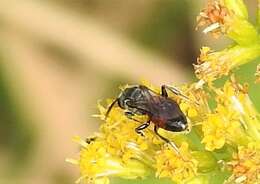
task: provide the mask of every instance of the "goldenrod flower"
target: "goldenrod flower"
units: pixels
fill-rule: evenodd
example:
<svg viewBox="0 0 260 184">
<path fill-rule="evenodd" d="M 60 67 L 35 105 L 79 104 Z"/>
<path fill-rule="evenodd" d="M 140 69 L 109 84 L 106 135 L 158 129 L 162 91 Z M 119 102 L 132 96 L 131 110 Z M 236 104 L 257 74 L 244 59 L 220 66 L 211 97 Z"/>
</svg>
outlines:
<svg viewBox="0 0 260 184">
<path fill-rule="evenodd" d="M 126 163 L 119 154 L 115 154 L 111 149 L 110 145 L 107 144 L 107 140 L 101 138 L 97 138 L 96 140 L 91 142 L 88 144 L 79 138 L 76 138 L 76 140 L 81 146 L 80 155 L 78 160 L 72 159 L 67 159 L 67 161 L 79 166 L 81 175 L 77 182 L 86 181 L 91 184 L 97 184 L 101 183 L 104 184 L 108 184 L 109 180 L 108 176 L 117 176 L 130 179 L 137 178 L 142 178 L 150 174 L 150 169 L 143 163 L 135 159 L 128 159 Z M 136 148 L 138 153 L 138 148 Z M 133 147 L 136 145 L 132 145 Z"/>
<path fill-rule="evenodd" d="M 246 7 L 242 0 L 209 0 L 207 7 L 200 14 L 198 18 L 198 27 L 202 26 L 206 26 L 203 32 L 208 33 L 208 32 L 212 33 L 215 37 L 220 35 L 222 33 L 230 38 L 236 42 L 236 44 L 217 52 L 213 52 L 210 48 L 204 46 L 201 50 L 201 53 L 197 60 L 197 64 L 194 65 L 195 69 L 195 73 L 198 78 L 207 82 L 211 82 L 221 77 L 229 74 L 231 70 L 256 58 L 260 56 L 260 38 L 256 27 L 251 24 L 248 20 L 248 16 Z"/>
<path fill-rule="evenodd" d="M 214 37 L 218 37 L 221 33 L 221 32 L 225 32 L 225 30 L 223 26 L 225 22 L 224 20 L 228 15 L 228 9 L 219 2 L 221 1 L 208 1 L 207 7 L 201 11 L 197 19 L 198 25 L 197 23 L 197 28 L 202 26 L 205 27 L 207 27 L 202 31 L 205 33 L 211 32 Z"/>
<path fill-rule="evenodd" d="M 182 155 L 177 155 L 173 150 L 168 148 L 169 147 L 165 147 L 157 153 L 155 158 L 156 160 L 156 164 L 155 168 L 157 169 L 156 174 L 159 178 L 165 177 L 169 177 L 170 178 L 174 181 L 178 183 L 182 183 L 186 180 L 190 179 L 195 176 L 196 176 L 197 173 L 198 161 L 194 158 L 189 150 L 188 145 L 187 143 L 183 142 L 180 148 L 180 154 Z"/>
<path fill-rule="evenodd" d="M 226 183 L 236 183 L 241 184 L 239 183 L 248 184 L 255 184 L 260 183 L 260 156 L 259 143 L 254 142 L 250 142 L 247 146 L 242 146 L 238 147 L 238 152 L 233 154 L 233 160 L 227 164 L 231 167 L 232 173 L 231 177 L 228 179 Z"/>
<path fill-rule="evenodd" d="M 202 139 L 202 143 L 205 143 L 206 150 L 213 151 L 214 149 L 218 149 L 223 147 L 225 143 L 231 141 L 232 137 L 237 135 L 237 130 L 239 130 L 239 122 L 235 121 L 229 121 L 229 119 L 224 119 L 227 118 L 222 116 L 224 115 L 219 114 L 215 113 L 217 114 L 210 114 L 205 122 L 203 122 L 202 130 L 204 134 L 204 138 Z"/>
<path fill-rule="evenodd" d="M 203 81 L 199 81 L 192 84 L 182 85 L 180 88 L 183 94 L 184 92 L 185 96 L 187 96 L 189 100 L 185 99 L 180 101 L 180 103 L 179 104 L 181 109 L 189 119 L 191 122 L 191 126 L 196 125 L 202 122 L 207 115 L 207 114 L 211 112 L 210 108 L 208 103 L 209 97 L 205 92 L 203 89 L 203 87 L 204 83 L 200 83 Z"/>
<path fill-rule="evenodd" d="M 129 119 L 124 115 L 123 111 L 119 107 L 115 107 L 110 113 L 109 117 L 107 117 L 106 122 L 101 125 L 100 130 L 104 135 L 104 139 L 105 139 L 110 150 L 114 154 L 118 154 L 124 158 L 124 161 L 127 161 L 133 151 L 129 149 L 129 143 L 133 143 L 143 152 L 150 149 L 153 149 L 153 143 L 159 144 L 163 144 L 163 141 L 161 140 L 149 129 L 144 130 L 144 136 L 139 135 L 135 132 L 135 128 L 139 126 L 141 123 Z M 100 113 L 101 113 L 100 117 L 104 117 L 106 112 L 104 107 L 99 104 Z M 142 122 L 147 121 L 147 117 L 143 116 L 136 116 L 135 118 Z M 149 161 L 152 159 L 148 160 Z"/>
<path fill-rule="evenodd" d="M 202 142 L 206 144 L 206 149 L 211 150 L 218 149 L 223 147 L 225 143 L 241 145 L 247 144 L 249 140 L 249 135 L 256 140 L 260 140 L 259 134 L 260 132 L 259 125 L 256 112 L 247 94 L 247 86 L 238 84 L 232 76 L 231 81 L 227 81 L 222 89 L 215 89 L 217 106 L 214 113 L 208 115 L 208 118 L 204 121 L 202 125 L 202 129 L 204 136 Z"/>
<path fill-rule="evenodd" d="M 206 82 L 211 82 L 223 76 L 225 76 L 229 75 L 231 70 L 250 61 L 251 61 L 259 56 L 260 56 L 260 44 L 256 44 L 248 47 L 245 47 L 237 45 L 223 50 L 222 51 L 214 52 L 208 47 L 202 47 L 200 56 L 199 56 L 197 60 L 197 64 L 194 65 L 196 77 Z"/>
<path fill-rule="evenodd" d="M 202 26 L 207 28 L 203 29 L 204 34 L 209 32 L 215 37 L 219 37 L 220 34 L 224 34 L 235 41 L 240 45 L 247 45 L 255 43 L 259 40 L 257 31 L 255 27 L 248 21 L 248 14 L 245 5 L 242 0 L 235 0 L 237 1 L 229 0 L 209 0 L 206 8 L 202 10 L 197 18 L 198 23 L 197 28 Z"/>
<path fill-rule="evenodd" d="M 255 140 L 259 141 L 260 139 L 260 123 L 258 113 L 255 108 L 249 97 L 248 92 L 248 88 L 247 84 L 242 85 L 237 82 L 234 77 L 235 76 L 231 76 L 231 80 L 227 82 L 226 83 L 223 88 L 223 91 L 216 91 L 219 96 L 218 100 L 217 101 L 218 103 L 228 107 L 229 112 L 234 114 L 236 117 L 240 122 L 244 129 L 247 135 L 254 139 Z M 242 137 L 246 138 L 246 135 Z M 223 94 L 227 94 L 226 96 Z"/>
</svg>

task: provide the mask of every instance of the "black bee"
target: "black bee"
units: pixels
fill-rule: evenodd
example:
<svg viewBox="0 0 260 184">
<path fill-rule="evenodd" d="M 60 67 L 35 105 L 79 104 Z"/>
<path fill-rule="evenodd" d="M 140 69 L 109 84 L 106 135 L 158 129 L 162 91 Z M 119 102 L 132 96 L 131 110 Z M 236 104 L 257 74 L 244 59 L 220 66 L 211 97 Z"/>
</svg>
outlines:
<svg viewBox="0 0 260 184">
<path fill-rule="evenodd" d="M 162 129 L 174 132 L 181 132 L 187 130 L 188 126 L 187 120 L 185 116 L 181 110 L 178 104 L 172 99 L 168 97 L 167 89 L 169 90 L 177 95 L 181 95 L 183 98 L 188 99 L 187 97 L 182 94 L 176 89 L 172 87 L 164 85 L 161 86 L 161 95 L 155 92 L 147 87 L 143 85 L 138 85 L 134 86 L 126 87 L 118 97 L 108 108 L 106 115 L 107 118 L 111 110 L 116 103 L 117 103 L 120 108 L 124 109 L 125 114 L 128 118 L 139 122 L 138 120 L 134 119 L 134 115 L 148 115 L 148 122 L 141 122 L 142 124 L 135 129 L 136 133 L 143 135 L 142 130 L 146 128 L 150 125 L 150 121 L 154 123 L 154 131 L 160 138 L 166 142 L 171 144 L 178 153 L 178 150 L 176 146 L 166 138 L 158 133 L 158 128 L 162 128 Z"/>
</svg>

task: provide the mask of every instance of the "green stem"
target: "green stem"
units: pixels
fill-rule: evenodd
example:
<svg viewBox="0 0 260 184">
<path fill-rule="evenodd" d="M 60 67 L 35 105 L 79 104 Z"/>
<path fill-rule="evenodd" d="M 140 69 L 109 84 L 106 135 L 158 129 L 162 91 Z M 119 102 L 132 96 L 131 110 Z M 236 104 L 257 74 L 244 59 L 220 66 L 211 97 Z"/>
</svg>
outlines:
<svg viewBox="0 0 260 184">
<path fill-rule="evenodd" d="M 248 20 L 235 16 L 234 16 L 230 19 L 233 19 L 230 21 L 230 25 L 228 28 L 227 32 L 227 36 L 233 40 L 240 45 L 241 45 L 245 46 L 254 44 L 258 42 L 259 44 L 259 36 L 257 31 L 254 25 L 249 22 Z"/>
<path fill-rule="evenodd" d="M 255 139 L 255 140 L 260 142 L 260 121 L 257 115 L 258 115 L 258 113 L 254 107 L 253 103 L 251 101 L 247 95 L 247 98 L 244 99 L 244 108 L 246 113 L 243 116 L 243 118 L 247 126 L 247 132 L 251 137 Z"/>
<path fill-rule="evenodd" d="M 244 0 L 224 0 L 224 3 L 227 8 L 231 11 L 235 13 L 235 15 L 241 18 L 248 19 L 248 12 L 246 6 L 243 1 Z"/>
<path fill-rule="evenodd" d="M 241 46 L 237 45 L 233 47 L 217 52 L 212 53 L 209 58 L 209 60 L 216 58 L 221 63 L 229 63 L 229 65 L 231 69 L 238 66 L 245 64 L 259 57 L 260 55 L 260 44 L 253 44 L 253 45 L 246 47 Z"/>
<path fill-rule="evenodd" d="M 229 12 L 229 16 L 225 23 L 227 28 L 227 36 L 234 40 L 236 42 L 240 45 L 250 45 L 255 43 L 259 41 L 259 38 L 257 30 L 254 25 L 249 22 L 248 19 L 248 12 L 246 6 L 243 1 L 244 0 L 224 0 L 224 5 L 228 8 Z"/>
</svg>

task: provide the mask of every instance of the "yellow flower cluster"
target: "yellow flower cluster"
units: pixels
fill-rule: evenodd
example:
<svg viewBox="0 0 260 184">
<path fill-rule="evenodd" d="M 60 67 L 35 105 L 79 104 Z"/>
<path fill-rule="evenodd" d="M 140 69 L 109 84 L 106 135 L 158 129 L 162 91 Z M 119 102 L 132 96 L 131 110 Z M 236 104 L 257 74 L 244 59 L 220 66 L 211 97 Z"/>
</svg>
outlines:
<svg viewBox="0 0 260 184">
<path fill-rule="evenodd" d="M 232 69 L 248 62 L 258 57 L 260 54 L 259 49 L 260 51 L 260 45 L 254 45 L 249 47 L 245 47 L 238 45 L 236 45 L 229 48 L 224 49 L 220 51 L 214 52 L 208 47 L 202 47 L 200 51 L 201 51 L 201 53 L 197 60 L 197 64 L 194 64 L 195 73 L 198 79 L 202 80 L 206 82 L 210 83 L 215 80 L 222 77 L 222 76 L 226 76 L 230 73 Z"/>
<path fill-rule="evenodd" d="M 239 85 L 234 81 L 229 81 L 224 85 L 223 89 L 215 89 L 217 106 L 213 113 L 209 114 L 206 120 L 202 124 L 202 129 L 204 136 L 202 142 L 206 144 L 206 149 L 211 151 L 215 149 L 218 149 L 223 147 L 225 143 L 234 144 L 241 144 L 245 143 L 246 137 L 245 132 L 244 134 L 243 126 L 245 126 L 243 119 L 243 114 L 248 112 L 244 112 L 243 103 L 246 94 L 241 90 L 246 90 Z M 242 89 L 238 89 L 239 86 Z"/>
<path fill-rule="evenodd" d="M 149 169 L 145 163 L 137 160 L 137 159 L 141 159 L 141 155 L 136 155 L 136 159 L 128 159 L 127 162 L 119 155 L 112 151 L 111 146 L 107 144 L 107 140 L 103 139 L 102 137 L 98 137 L 92 141 L 88 144 L 84 141 L 77 137 L 76 136 L 75 141 L 81 145 L 80 155 L 78 160 L 71 159 L 67 159 L 68 162 L 78 165 L 80 169 L 81 176 L 76 183 L 80 183 L 81 181 L 85 181 L 90 184 L 97 184 L 101 183 L 104 184 L 108 184 L 109 180 L 108 176 L 115 176 L 122 177 L 130 179 L 138 178 L 142 178 L 150 174 Z M 141 151 L 136 146 L 135 150 L 137 154 Z M 133 148 L 137 145 L 132 145 Z M 142 158 L 143 160 L 146 158 Z"/>
<path fill-rule="evenodd" d="M 194 159 L 188 147 L 188 143 L 185 142 L 184 141 L 179 149 L 180 151 L 180 155 L 177 154 L 167 147 L 165 147 L 157 153 L 155 158 L 156 160 L 156 164 L 155 168 L 157 169 L 156 174 L 159 178 L 168 177 L 172 179 L 174 181 L 178 183 L 183 183 L 184 181 L 196 176 L 197 172 L 198 162 L 196 159 Z"/>
<path fill-rule="evenodd" d="M 161 144 L 164 142 L 154 135 L 153 130 L 149 129 L 144 130 L 144 136 L 140 136 L 135 132 L 135 128 L 139 126 L 141 123 L 129 119 L 125 116 L 123 112 L 119 107 L 114 107 L 107 118 L 105 123 L 100 126 L 100 130 L 103 134 L 103 139 L 106 140 L 106 144 L 108 147 L 108 151 L 112 154 L 120 156 L 123 160 L 123 161 L 127 162 L 133 156 L 139 155 L 140 158 L 144 159 L 144 152 L 153 150 L 153 144 Z M 100 105 L 98 105 L 101 115 L 99 116 L 104 117 L 106 113 L 106 108 Z M 139 120 L 137 121 L 143 122 L 147 121 L 147 117 L 143 116 L 137 116 L 134 118 Z M 145 162 L 150 162 L 151 158 L 147 160 L 142 160 Z"/>
<path fill-rule="evenodd" d="M 201 79 L 201 81 L 193 83 L 194 84 L 184 85 L 179 88 L 183 91 L 183 93 L 187 96 L 189 100 L 181 100 L 179 104 L 181 109 L 189 119 L 192 126 L 200 124 L 205 118 L 210 111 L 210 109 L 208 103 L 208 99 L 209 97 L 203 89 L 204 82 Z"/>
<path fill-rule="evenodd" d="M 201 11 L 197 19 L 198 24 L 197 25 L 197 29 L 200 27 L 206 27 L 203 31 L 204 33 L 208 33 L 209 31 L 215 38 L 219 37 L 222 32 L 225 32 L 225 30 L 223 26 L 228 15 L 228 10 L 223 4 L 221 1 L 208 1 L 207 7 Z"/>
<path fill-rule="evenodd" d="M 233 154 L 233 161 L 229 162 L 228 164 L 231 168 L 232 172 L 232 176 L 225 182 L 228 183 L 235 183 L 242 184 L 240 183 L 247 184 L 255 184 L 260 183 L 260 156 L 259 143 L 254 142 L 250 142 L 247 146 L 242 146 L 238 147 L 238 152 Z"/>
<path fill-rule="evenodd" d="M 221 77 L 229 74 L 232 69 L 236 67 L 246 63 L 260 56 L 260 52 L 259 35 L 255 26 L 248 21 L 248 15 L 246 7 L 242 0 L 209 0 L 206 8 L 202 10 L 197 19 L 198 23 L 197 27 L 206 26 L 203 32 L 206 33 L 211 32 L 213 36 L 218 37 L 221 33 L 235 41 L 235 44 L 227 48 L 217 52 L 213 52 L 210 48 L 206 47 L 202 47 L 200 56 L 197 60 L 197 64 L 194 65 L 195 73 L 198 78 L 203 80 L 207 82 L 211 82 Z"/>
<path fill-rule="evenodd" d="M 202 130 L 204 134 L 204 136 L 202 140 L 202 143 L 205 143 L 205 146 L 207 150 L 212 151 L 215 149 L 223 148 L 224 144 L 229 140 L 226 138 L 237 135 L 236 134 L 236 131 L 235 131 L 239 125 L 237 122 L 230 122 L 223 117 L 219 114 L 212 114 L 208 116 L 208 118 L 203 124 Z"/>
<path fill-rule="evenodd" d="M 253 25 L 248 20 L 248 14 L 245 5 L 242 0 L 235 0 L 237 1 L 229 0 L 209 0 L 205 9 L 202 10 L 197 18 L 197 23 L 198 21 L 197 27 L 207 27 L 202 31 L 205 33 L 211 33 L 217 39 L 222 33 L 235 41 L 240 45 L 247 45 L 255 43 L 259 40 L 257 31 Z"/>
<path fill-rule="evenodd" d="M 195 71 L 196 76 L 200 79 L 210 82 L 224 75 L 228 75 L 230 70 L 232 67 L 231 62 L 229 57 L 226 57 L 224 53 L 226 52 L 225 50 L 221 52 L 214 52 L 208 47 L 202 47 L 200 51 L 201 52 L 200 55 L 197 60 L 197 64 L 194 65 Z"/>
</svg>

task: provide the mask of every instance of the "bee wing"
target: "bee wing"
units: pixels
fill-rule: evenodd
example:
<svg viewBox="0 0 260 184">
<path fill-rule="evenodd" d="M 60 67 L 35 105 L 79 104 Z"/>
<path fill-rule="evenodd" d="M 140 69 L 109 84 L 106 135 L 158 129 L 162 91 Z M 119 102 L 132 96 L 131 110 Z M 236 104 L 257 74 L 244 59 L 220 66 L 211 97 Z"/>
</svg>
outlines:
<svg viewBox="0 0 260 184">
<path fill-rule="evenodd" d="M 132 107 L 144 112 L 149 113 L 151 112 L 151 106 L 154 102 L 154 97 L 159 95 L 152 91 L 148 88 L 146 86 L 140 85 L 139 87 L 141 95 L 137 98 L 136 99 L 132 99 L 130 103 L 129 101 L 129 105 L 132 106 Z"/>
<path fill-rule="evenodd" d="M 143 85 L 139 85 L 139 89 L 140 88 L 142 93 L 145 98 L 147 98 L 147 100 L 148 100 L 155 95 L 160 95 L 151 89 Z"/>
<path fill-rule="evenodd" d="M 132 101 L 131 104 L 132 102 L 131 106 L 136 108 L 147 113 L 150 112 L 151 108 L 150 110 L 150 105 L 149 100 L 148 102 L 145 98 L 145 100 Z"/>
<path fill-rule="evenodd" d="M 157 94 L 153 91 L 152 91 L 148 88 L 145 86 L 140 86 L 142 95 L 143 96 L 142 100 L 137 100 L 134 102 L 137 107 L 146 111 L 147 112 L 151 112 L 151 105 L 155 103 L 154 98 L 154 96 L 159 95 Z"/>
</svg>

